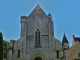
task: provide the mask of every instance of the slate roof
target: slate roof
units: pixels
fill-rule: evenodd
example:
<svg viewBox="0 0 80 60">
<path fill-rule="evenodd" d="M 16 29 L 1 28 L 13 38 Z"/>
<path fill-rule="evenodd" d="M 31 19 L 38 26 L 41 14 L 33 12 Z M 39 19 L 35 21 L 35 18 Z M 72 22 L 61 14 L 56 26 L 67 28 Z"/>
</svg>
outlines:
<svg viewBox="0 0 80 60">
<path fill-rule="evenodd" d="M 62 44 L 65 43 L 69 43 L 65 34 L 64 32 L 63 41 L 62 39 Z"/>
<path fill-rule="evenodd" d="M 49 12 L 48 16 L 52 16 L 50 12 Z"/>
<path fill-rule="evenodd" d="M 74 37 L 75 42 L 78 41 L 80 42 L 80 37 Z"/>
</svg>

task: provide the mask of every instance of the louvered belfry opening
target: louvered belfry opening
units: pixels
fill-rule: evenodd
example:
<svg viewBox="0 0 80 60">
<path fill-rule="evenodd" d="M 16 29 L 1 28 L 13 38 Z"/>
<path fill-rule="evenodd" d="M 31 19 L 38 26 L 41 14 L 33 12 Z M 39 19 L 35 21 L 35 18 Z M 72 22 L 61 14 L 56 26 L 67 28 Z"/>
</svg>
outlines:
<svg viewBox="0 0 80 60">
<path fill-rule="evenodd" d="M 38 28 L 37 31 L 35 33 L 35 42 L 36 44 L 34 45 L 39 46 L 40 46 L 40 32 Z"/>
</svg>

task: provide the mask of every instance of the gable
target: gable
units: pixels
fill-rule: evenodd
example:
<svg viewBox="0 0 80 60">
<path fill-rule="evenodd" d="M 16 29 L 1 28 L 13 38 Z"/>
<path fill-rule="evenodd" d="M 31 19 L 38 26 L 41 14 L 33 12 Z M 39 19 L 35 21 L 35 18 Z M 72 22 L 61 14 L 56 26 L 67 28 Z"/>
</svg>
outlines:
<svg viewBox="0 0 80 60">
<path fill-rule="evenodd" d="M 78 42 L 77 42 L 67 51 L 66 56 L 68 59 L 69 60 L 74 60 L 78 58 L 78 53 L 80 53 L 80 43 Z"/>
</svg>

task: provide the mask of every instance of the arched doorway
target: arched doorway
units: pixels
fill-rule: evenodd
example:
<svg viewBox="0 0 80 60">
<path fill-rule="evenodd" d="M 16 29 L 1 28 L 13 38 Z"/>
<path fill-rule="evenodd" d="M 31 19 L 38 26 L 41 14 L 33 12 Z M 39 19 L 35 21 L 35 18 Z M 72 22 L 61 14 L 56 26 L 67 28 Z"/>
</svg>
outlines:
<svg viewBox="0 0 80 60">
<path fill-rule="evenodd" d="M 26 60 L 47 60 L 47 58 L 45 54 L 41 52 L 35 52 L 31 54 L 29 58 L 29 59 Z"/>
<path fill-rule="evenodd" d="M 36 57 L 35 60 L 43 60 L 39 57 Z"/>
</svg>

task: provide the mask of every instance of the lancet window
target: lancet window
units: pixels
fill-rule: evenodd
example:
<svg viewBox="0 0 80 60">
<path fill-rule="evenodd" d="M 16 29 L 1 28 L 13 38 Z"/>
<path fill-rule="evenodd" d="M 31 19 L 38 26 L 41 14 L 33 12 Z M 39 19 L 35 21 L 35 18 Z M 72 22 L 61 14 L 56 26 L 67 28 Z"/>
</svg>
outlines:
<svg viewBox="0 0 80 60">
<path fill-rule="evenodd" d="M 34 45 L 39 46 L 40 46 L 40 32 L 38 28 L 37 31 L 35 33 L 35 42 L 36 44 Z"/>
</svg>

